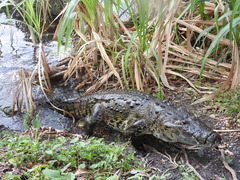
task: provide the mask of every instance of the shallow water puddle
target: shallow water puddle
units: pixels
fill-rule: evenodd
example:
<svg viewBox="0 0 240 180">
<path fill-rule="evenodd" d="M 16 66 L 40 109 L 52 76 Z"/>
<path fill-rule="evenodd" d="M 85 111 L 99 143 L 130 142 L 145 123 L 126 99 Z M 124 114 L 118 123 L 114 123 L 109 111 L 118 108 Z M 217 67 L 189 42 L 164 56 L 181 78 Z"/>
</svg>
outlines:
<svg viewBox="0 0 240 180">
<path fill-rule="evenodd" d="M 9 128 L 13 130 L 24 130 L 23 122 L 24 114 L 19 114 L 12 117 L 8 117 L 3 111 L 3 108 L 11 106 L 12 100 L 12 96 L 10 90 L 16 86 L 15 77 L 19 73 L 17 73 L 20 68 L 23 68 L 27 70 L 30 70 L 37 64 L 38 48 L 34 48 L 34 46 L 31 41 L 29 33 L 23 32 L 28 30 L 19 23 L 12 22 L 8 24 L 4 23 L 0 24 L 0 85 L 0 123 Z M 41 106 L 43 107 L 38 107 L 39 120 L 40 126 L 53 127 L 62 130 L 68 127 L 69 125 L 68 119 L 46 106 Z M 50 41 L 45 44 L 45 52 L 47 59 L 50 64 L 53 64 L 63 57 L 57 55 L 57 42 Z M 36 99 L 42 97 L 41 91 L 37 90 L 34 94 L 36 95 Z M 0 22 L 7 18 L 6 17 L 3 12 L 0 15 Z"/>
</svg>

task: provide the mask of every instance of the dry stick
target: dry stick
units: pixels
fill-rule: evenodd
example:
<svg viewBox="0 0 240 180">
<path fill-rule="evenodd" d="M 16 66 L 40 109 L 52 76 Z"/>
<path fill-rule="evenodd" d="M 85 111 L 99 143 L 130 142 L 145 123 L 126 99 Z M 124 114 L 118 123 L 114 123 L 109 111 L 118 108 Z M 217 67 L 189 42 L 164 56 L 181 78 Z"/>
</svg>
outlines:
<svg viewBox="0 0 240 180">
<path fill-rule="evenodd" d="M 192 82 L 185 77 L 179 73 L 169 70 L 164 71 L 169 74 L 172 74 L 178 76 L 182 78 L 186 81 L 187 81 L 190 86 L 197 92 L 200 94 L 201 93 L 206 93 L 199 90 L 195 87 L 193 83 L 190 83 Z"/>
<path fill-rule="evenodd" d="M 226 130 L 215 130 L 213 131 L 223 133 L 234 132 L 240 132 L 240 129 L 228 129 Z"/>
<path fill-rule="evenodd" d="M 61 169 L 61 173 L 63 173 L 70 167 L 71 163 L 69 163 Z"/>
<path fill-rule="evenodd" d="M 231 168 L 225 160 L 224 150 L 221 149 L 221 151 L 220 149 L 223 164 L 226 169 L 231 173 L 232 177 L 233 180 L 238 180 L 236 172 L 233 168 Z"/>
<path fill-rule="evenodd" d="M 179 166 L 178 165 L 175 160 L 176 160 L 176 159 L 178 155 L 177 153 L 177 155 L 174 159 L 173 161 L 172 158 L 170 155 L 166 155 L 160 152 L 154 148 L 145 144 L 143 145 L 147 147 L 147 149 L 148 149 L 153 152 L 155 153 L 163 156 L 171 162 L 174 166 L 172 169 L 168 169 L 170 170 L 175 169 Z"/>
<path fill-rule="evenodd" d="M 198 172 L 190 163 L 189 165 L 188 157 L 185 150 L 183 152 L 185 157 L 186 163 L 185 163 L 189 168 L 193 170 L 193 171 L 197 176 L 200 180 L 204 180 L 204 179 Z"/>
</svg>

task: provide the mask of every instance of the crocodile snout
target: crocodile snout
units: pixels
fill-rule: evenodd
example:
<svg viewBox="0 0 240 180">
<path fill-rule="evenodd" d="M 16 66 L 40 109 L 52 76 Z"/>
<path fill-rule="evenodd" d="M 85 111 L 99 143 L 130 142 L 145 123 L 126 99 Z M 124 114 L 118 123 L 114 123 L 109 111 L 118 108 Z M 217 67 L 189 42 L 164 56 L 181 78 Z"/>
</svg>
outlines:
<svg viewBox="0 0 240 180">
<path fill-rule="evenodd" d="M 218 133 L 214 132 L 212 132 L 206 139 L 205 144 L 211 144 L 211 147 L 214 148 L 218 146 L 221 142 L 221 137 Z"/>
</svg>

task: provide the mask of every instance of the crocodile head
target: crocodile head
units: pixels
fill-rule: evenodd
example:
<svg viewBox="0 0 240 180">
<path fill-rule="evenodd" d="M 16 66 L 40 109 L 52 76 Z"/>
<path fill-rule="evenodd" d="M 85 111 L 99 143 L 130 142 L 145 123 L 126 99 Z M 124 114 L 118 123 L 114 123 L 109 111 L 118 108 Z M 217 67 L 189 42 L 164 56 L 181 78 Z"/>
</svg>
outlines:
<svg viewBox="0 0 240 180">
<path fill-rule="evenodd" d="M 215 132 L 203 122 L 198 119 L 199 118 L 190 116 L 187 112 L 172 109 L 172 111 L 164 113 L 159 118 L 158 122 L 155 122 L 155 126 L 153 134 L 154 136 L 163 140 L 167 142 L 179 142 L 184 144 L 191 145 L 197 147 L 209 147 L 214 148 L 218 146 L 221 140 L 221 138 L 219 134 Z"/>
</svg>

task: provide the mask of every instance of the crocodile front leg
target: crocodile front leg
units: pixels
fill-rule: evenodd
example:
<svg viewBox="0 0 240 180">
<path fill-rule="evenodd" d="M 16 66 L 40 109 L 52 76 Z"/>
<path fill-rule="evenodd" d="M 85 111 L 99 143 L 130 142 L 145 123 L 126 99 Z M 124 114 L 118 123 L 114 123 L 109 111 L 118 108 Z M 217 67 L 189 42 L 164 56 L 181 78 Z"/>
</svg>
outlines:
<svg viewBox="0 0 240 180">
<path fill-rule="evenodd" d="M 141 156 L 145 156 L 147 153 L 146 149 L 145 149 L 144 145 L 141 140 L 141 138 L 140 136 L 144 134 L 148 134 L 147 125 L 145 123 L 145 119 L 139 119 L 131 125 L 129 126 L 128 127 L 126 130 L 131 136 L 131 142 L 133 146 Z"/>
<path fill-rule="evenodd" d="M 126 129 L 125 130 L 126 134 L 132 135 L 134 136 L 138 136 L 144 134 L 148 133 L 147 132 L 147 127 L 145 121 L 147 120 L 143 119 L 139 119 L 135 117 L 132 117 L 130 118 L 126 121 L 130 123 L 126 125 Z M 130 124 L 131 122 L 135 122 L 134 123 Z"/>
<path fill-rule="evenodd" d="M 87 115 L 84 119 L 84 127 L 85 133 L 89 136 L 91 136 L 93 133 L 93 131 L 96 125 L 101 119 L 102 105 L 100 104 L 96 104 L 93 106 L 92 113 L 93 114 Z"/>
</svg>

